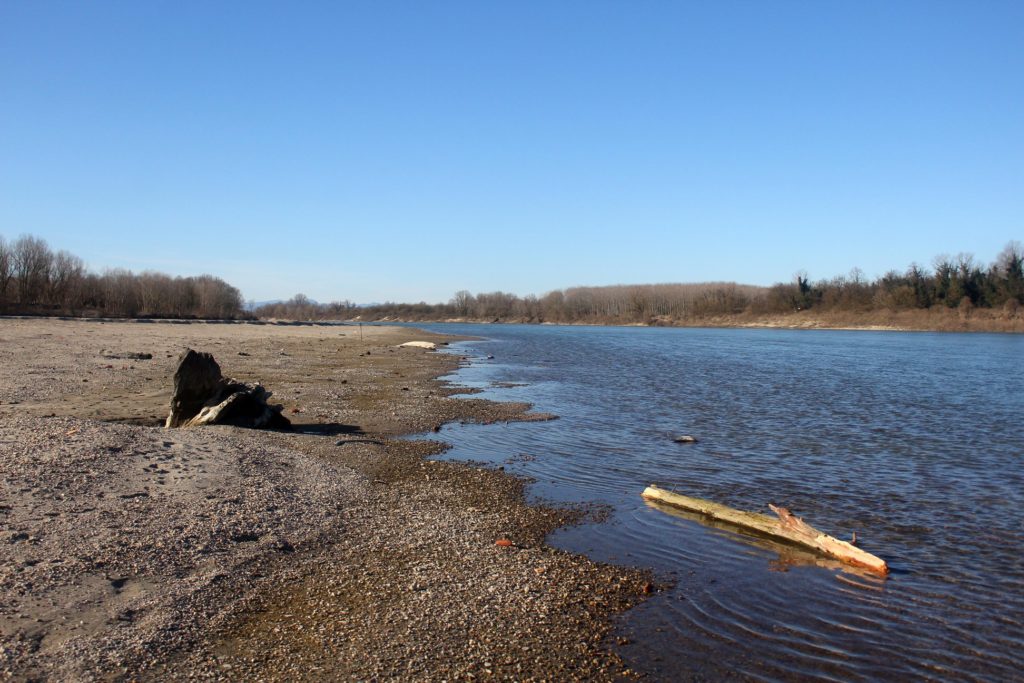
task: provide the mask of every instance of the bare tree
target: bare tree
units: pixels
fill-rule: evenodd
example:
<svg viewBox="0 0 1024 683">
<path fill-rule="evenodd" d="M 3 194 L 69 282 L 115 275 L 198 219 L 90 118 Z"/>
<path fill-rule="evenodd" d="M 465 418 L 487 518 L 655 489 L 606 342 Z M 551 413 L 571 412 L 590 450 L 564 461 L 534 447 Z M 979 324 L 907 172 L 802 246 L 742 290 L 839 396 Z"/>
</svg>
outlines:
<svg viewBox="0 0 1024 683">
<path fill-rule="evenodd" d="M 70 300 L 72 292 L 76 290 L 85 272 L 85 267 L 82 259 L 62 249 L 54 256 L 50 266 L 50 271 L 48 281 L 49 290 L 47 299 L 53 304 L 67 309 L 75 308 Z"/>
<path fill-rule="evenodd" d="M 1024 276 L 1024 244 L 1018 241 L 1009 241 L 997 257 L 996 264 L 1000 271 L 1004 274 L 1008 274 L 1012 273 L 1020 276 Z"/>
<path fill-rule="evenodd" d="M 461 290 L 456 292 L 450 304 L 454 307 L 456 315 L 462 317 L 466 317 L 470 315 L 473 306 L 475 302 L 474 296 L 468 290 Z"/>
<path fill-rule="evenodd" d="M 29 235 L 22 235 L 13 245 L 12 255 L 14 276 L 18 289 L 18 300 L 21 305 L 40 303 L 47 289 L 52 254 L 45 240 Z"/>
<path fill-rule="evenodd" d="M 4 303 L 7 299 L 7 292 L 13 276 L 13 265 L 11 248 L 1 234 L 0 237 L 0 304 Z"/>
<path fill-rule="evenodd" d="M 238 313 L 242 307 L 242 297 L 239 291 L 222 280 L 210 275 L 202 275 L 194 278 L 196 294 L 198 299 L 198 310 L 194 313 L 201 317 L 222 319 L 230 317 Z"/>
<path fill-rule="evenodd" d="M 110 315 L 135 317 L 140 312 L 141 300 L 134 275 L 131 271 L 123 269 L 113 269 L 105 272 L 101 279 L 103 287 L 104 304 L 105 312 Z"/>
</svg>

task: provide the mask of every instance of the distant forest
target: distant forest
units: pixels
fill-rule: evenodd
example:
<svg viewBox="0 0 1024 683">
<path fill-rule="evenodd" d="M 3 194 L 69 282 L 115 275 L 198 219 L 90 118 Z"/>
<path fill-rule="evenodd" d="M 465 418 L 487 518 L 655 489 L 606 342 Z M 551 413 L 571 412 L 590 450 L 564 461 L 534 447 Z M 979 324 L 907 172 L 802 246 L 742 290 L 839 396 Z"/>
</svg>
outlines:
<svg viewBox="0 0 1024 683">
<path fill-rule="evenodd" d="M 120 268 L 98 273 L 87 272 L 82 259 L 63 250 L 54 252 L 44 240 L 26 234 L 10 242 L 0 235 L 0 314 L 223 319 L 250 317 L 298 320 L 421 321 L 457 320 L 499 322 L 671 325 L 734 320 L 808 312 L 831 315 L 919 311 L 951 311 L 965 319 L 976 310 L 1017 322 L 1024 299 L 1024 245 L 1011 241 L 987 267 L 968 254 L 936 257 L 931 268 L 913 264 L 903 272 L 893 271 L 871 281 L 859 270 L 825 280 L 812 281 L 805 273 L 798 273 L 791 282 L 766 287 L 724 282 L 573 287 L 536 296 L 520 296 L 502 291 L 476 294 L 460 290 L 446 303 L 389 303 L 362 307 L 347 301 L 320 304 L 299 293 L 289 300 L 246 310 L 239 290 L 214 275 L 183 277 L 148 271 L 137 274 Z"/>
<path fill-rule="evenodd" d="M 234 318 L 243 315 L 243 303 L 239 290 L 215 276 L 177 277 L 148 271 L 137 274 L 121 269 L 106 270 L 101 274 L 87 272 L 82 259 L 63 250 L 54 252 L 44 240 L 26 234 L 10 242 L 0 234 L 0 313 L 9 314 L 183 318 Z"/>
<path fill-rule="evenodd" d="M 931 269 L 914 264 L 902 272 L 893 271 L 869 281 L 858 268 L 848 274 L 812 282 L 804 272 L 796 275 L 792 282 L 763 287 L 726 282 L 578 287 L 552 291 L 539 297 L 499 292 L 474 294 L 460 290 L 448 303 L 428 304 L 388 303 L 361 307 L 348 302 L 319 304 L 300 294 L 288 301 L 260 306 L 252 312 L 260 318 L 383 321 L 393 320 L 412 321 L 464 320 L 498 322 L 626 324 L 670 325 L 725 317 L 781 315 L 804 311 L 859 314 L 868 312 L 923 310 L 935 307 L 954 309 L 962 316 L 968 316 L 975 309 L 993 309 L 1005 317 L 1015 318 L 1024 298 L 1024 245 L 1011 241 L 987 268 L 967 254 L 936 258 Z"/>
</svg>

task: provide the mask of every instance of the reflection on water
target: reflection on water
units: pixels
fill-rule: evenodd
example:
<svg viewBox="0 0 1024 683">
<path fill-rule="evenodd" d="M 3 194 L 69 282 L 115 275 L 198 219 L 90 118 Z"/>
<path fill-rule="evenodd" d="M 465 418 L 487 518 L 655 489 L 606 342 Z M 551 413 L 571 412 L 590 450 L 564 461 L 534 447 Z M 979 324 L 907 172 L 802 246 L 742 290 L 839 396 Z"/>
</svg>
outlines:
<svg viewBox="0 0 1024 683">
<path fill-rule="evenodd" d="M 531 494 L 553 501 L 606 503 L 613 511 L 607 522 L 559 530 L 552 543 L 602 560 L 654 567 L 676 586 L 626 614 L 619 629 L 631 643 L 620 649 L 632 665 L 658 679 L 1013 680 L 1024 667 L 1024 515 L 1024 361 L 1024 339 L 1018 336 L 755 330 L 629 329 L 451 325 L 432 329 L 489 338 L 457 348 L 479 360 L 455 375 L 456 382 L 484 389 L 483 398 L 529 401 L 562 419 L 547 423 L 446 426 L 441 436 L 455 445 L 444 457 L 492 462 L 535 479 Z M 671 515 L 642 501 L 639 493 L 652 482 L 745 510 L 764 511 L 768 501 L 784 505 L 826 533 L 847 538 L 856 531 L 861 547 L 887 560 L 893 573 L 883 581 L 804 551 L 702 523 L 673 508 Z M 685 445 L 671 442 L 677 434 L 695 434 L 701 442 Z"/>
</svg>

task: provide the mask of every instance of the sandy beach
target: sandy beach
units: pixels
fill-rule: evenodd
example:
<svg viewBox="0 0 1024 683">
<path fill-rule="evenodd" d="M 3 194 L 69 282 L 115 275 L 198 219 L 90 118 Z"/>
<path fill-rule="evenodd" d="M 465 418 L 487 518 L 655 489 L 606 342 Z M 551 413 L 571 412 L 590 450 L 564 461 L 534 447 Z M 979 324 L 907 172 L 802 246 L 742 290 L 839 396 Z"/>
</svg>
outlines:
<svg viewBox="0 0 1024 683">
<path fill-rule="evenodd" d="M 320 326 L 0 319 L 0 544 L 0 676 L 17 680 L 155 680 L 211 678 L 238 680 L 458 680 L 476 678 L 612 680 L 628 673 L 609 636 L 614 615 L 634 604 L 653 588 L 644 572 L 599 564 L 543 545 L 546 533 L 587 513 L 524 505 L 522 483 L 500 471 L 425 460 L 445 447 L 441 442 L 396 438 L 435 430 L 448 421 L 498 422 L 550 418 L 529 412 L 529 406 L 451 396 L 459 390 L 436 379 L 461 363 L 459 356 L 397 345 L 414 339 L 444 344 L 448 338 L 402 328 Z M 163 430 L 177 357 L 186 347 L 214 354 L 226 376 L 264 383 L 296 428 L 291 432 L 263 432 L 227 427 Z"/>
</svg>

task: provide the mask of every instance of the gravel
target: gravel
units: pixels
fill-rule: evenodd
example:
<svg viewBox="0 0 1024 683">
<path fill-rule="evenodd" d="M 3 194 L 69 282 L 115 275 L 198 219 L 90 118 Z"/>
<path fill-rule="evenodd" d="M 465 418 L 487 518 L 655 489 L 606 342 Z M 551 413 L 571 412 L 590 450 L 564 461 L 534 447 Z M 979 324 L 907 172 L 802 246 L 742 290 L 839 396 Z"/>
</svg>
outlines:
<svg viewBox="0 0 1024 683">
<path fill-rule="evenodd" d="M 142 325 L 45 320 L 0 321 L 0 545 L 0 677 L 28 680 L 469 680 L 482 677 L 521 680 L 609 680 L 632 676 L 609 637 L 613 617 L 656 589 L 646 572 L 597 563 L 544 545 L 547 532 L 579 518 L 582 512 L 524 505 L 522 482 L 501 472 L 424 459 L 443 450 L 444 443 L 393 438 L 455 420 L 487 422 L 551 417 L 527 412 L 529 406 L 450 397 L 457 389 L 435 379 L 458 365 L 458 357 L 395 345 L 415 339 L 442 342 L 445 338 L 403 328 L 366 328 L 362 340 L 338 328 L 219 325 Z M 225 427 L 167 431 L 153 425 L 166 413 L 173 359 L 185 345 L 214 352 L 228 374 L 244 380 L 262 379 L 298 424 L 295 433 L 258 432 Z M 154 359 L 107 368 L 110 349 L 153 354 Z"/>
</svg>

